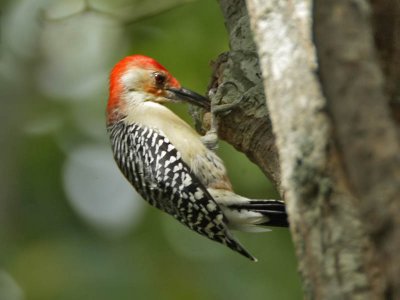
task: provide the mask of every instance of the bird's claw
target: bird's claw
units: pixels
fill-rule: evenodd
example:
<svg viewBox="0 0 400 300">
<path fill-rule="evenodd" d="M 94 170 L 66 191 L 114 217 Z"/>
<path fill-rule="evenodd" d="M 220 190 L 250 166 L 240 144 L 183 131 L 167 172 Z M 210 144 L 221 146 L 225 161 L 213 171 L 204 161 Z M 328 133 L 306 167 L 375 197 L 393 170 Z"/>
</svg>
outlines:
<svg viewBox="0 0 400 300">
<path fill-rule="evenodd" d="M 230 103 L 222 104 L 218 104 L 223 97 L 227 94 L 227 85 L 233 85 L 237 90 L 238 88 L 235 82 L 229 81 L 224 82 L 217 88 L 210 89 L 209 93 L 209 97 L 211 100 L 211 121 L 210 130 L 201 138 L 203 143 L 208 149 L 212 150 L 216 150 L 218 147 L 218 121 L 217 116 L 225 116 L 238 106 L 242 101 L 246 99 L 245 95 L 239 98 Z"/>
<path fill-rule="evenodd" d="M 218 148 L 218 135 L 216 129 L 217 128 L 211 128 L 211 129 L 207 131 L 205 135 L 201 137 L 201 140 L 204 145 L 209 149 L 213 151 L 217 150 Z"/>
<path fill-rule="evenodd" d="M 239 105 L 242 101 L 247 99 L 247 97 L 245 96 L 243 96 L 239 98 L 230 103 L 217 105 L 213 105 L 211 109 L 213 116 L 214 117 L 218 115 L 220 115 L 224 116 L 228 114 Z"/>
</svg>

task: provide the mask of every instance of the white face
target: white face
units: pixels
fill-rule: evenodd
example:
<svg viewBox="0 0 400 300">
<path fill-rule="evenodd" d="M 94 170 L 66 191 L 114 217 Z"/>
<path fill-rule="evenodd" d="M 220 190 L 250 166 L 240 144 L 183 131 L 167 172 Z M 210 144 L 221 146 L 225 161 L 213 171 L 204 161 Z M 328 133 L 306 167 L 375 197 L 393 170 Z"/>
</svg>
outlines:
<svg viewBox="0 0 400 300">
<path fill-rule="evenodd" d="M 150 70 L 141 69 L 137 68 L 129 68 L 122 76 L 120 80 L 126 91 L 135 90 L 137 91 L 142 90 L 143 86 L 147 85 L 149 83 L 147 83 L 152 73 Z"/>
<path fill-rule="evenodd" d="M 128 107 L 132 107 L 139 104 L 147 101 L 160 102 L 164 102 L 168 100 L 161 95 L 156 94 L 157 89 L 155 80 L 154 75 L 156 71 L 138 68 L 129 68 L 123 75 L 120 79 L 123 87 L 123 93 L 122 97 L 126 104 L 128 104 Z"/>
</svg>

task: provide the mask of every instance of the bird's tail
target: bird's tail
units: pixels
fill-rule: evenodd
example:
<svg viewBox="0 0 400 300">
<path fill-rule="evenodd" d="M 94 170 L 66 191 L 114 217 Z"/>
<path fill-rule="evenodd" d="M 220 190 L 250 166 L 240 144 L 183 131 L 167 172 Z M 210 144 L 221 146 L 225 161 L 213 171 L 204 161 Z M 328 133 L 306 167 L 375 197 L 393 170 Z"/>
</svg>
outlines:
<svg viewBox="0 0 400 300">
<path fill-rule="evenodd" d="M 247 200 L 249 201 L 233 204 L 229 204 L 224 207 L 223 210 L 229 221 L 231 228 L 243 231 L 256 232 L 269 230 L 264 226 L 283 227 L 288 227 L 288 222 L 284 202 L 277 200 Z"/>
<path fill-rule="evenodd" d="M 209 191 L 223 211 L 224 214 L 228 220 L 228 225 L 231 229 L 249 232 L 258 232 L 269 231 L 268 227 L 288 227 L 288 220 L 284 202 L 279 200 L 255 200 L 246 198 L 229 191 L 225 191 L 210 189 Z"/>
</svg>

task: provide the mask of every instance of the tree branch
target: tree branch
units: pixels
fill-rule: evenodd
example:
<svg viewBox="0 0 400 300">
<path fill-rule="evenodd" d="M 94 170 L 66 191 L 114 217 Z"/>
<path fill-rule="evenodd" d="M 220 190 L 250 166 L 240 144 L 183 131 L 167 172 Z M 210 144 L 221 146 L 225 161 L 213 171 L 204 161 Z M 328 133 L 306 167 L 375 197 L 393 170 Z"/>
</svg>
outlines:
<svg viewBox="0 0 400 300">
<path fill-rule="evenodd" d="M 214 72 L 208 89 L 217 89 L 216 94 L 221 103 L 231 103 L 243 97 L 243 101 L 230 113 L 219 118 L 219 137 L 226 141 L 240 151 L 246 154 L 272 181 L 279 190 L 280 184 L 280 177 L 279 162 L 273 133 L 268 111 L 266 107 L 265 97 L 259 64 L 255 46 L 251 33 L 247 12 L 244 0 L 220 0 L 220 4 L 230 38 L 230 52 L 220 55 L 213 66 Z M 197 120 L 197 128 L 201 131 L 207 130 L 207 126 L 197 110 L 193 108 L 193 114 Z"/>
</svg>

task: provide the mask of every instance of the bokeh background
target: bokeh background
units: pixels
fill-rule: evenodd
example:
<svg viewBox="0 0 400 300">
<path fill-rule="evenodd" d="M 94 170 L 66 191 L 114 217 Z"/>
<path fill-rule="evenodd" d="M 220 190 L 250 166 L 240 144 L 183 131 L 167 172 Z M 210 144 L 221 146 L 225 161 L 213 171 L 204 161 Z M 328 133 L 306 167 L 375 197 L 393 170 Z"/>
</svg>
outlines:
<svg viewBox="0 0 400 300">
<path fill-rule="evenodd" d="M 237 235 L 246 248 L 260 260 L 253 263 L 222 246 L 193 233 L 168 216 L 147 205 L 133 190 L 118 171 L 113 161 L 105 129 L 104 112 L 107 99 L 108 72 L 119 59 L 128 54 L 139 53 L 154 57 L 167 67 L 186 87 L 204 94 L 210 75 L 210 61 L 228 49 L 228 41 L 219 7 L 216 0 L 187 1 L 177 0 L 150 1 L 146 0 L 55 0 L 14 0 L 0 2 L 0 216 L 0 300 L 147 299 L 302 299 L 294 252 L 288 229 L 276 229 L 267 233 Z M 219 153 L 224 159 L 237 193 L 256 198 L 278 197 L 263 174 L 241 154 L 222 142 Z M 190 123 L 185 105 L 172 107 Z"/>
</svg>

